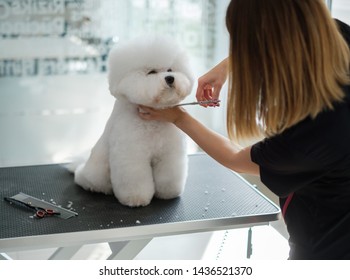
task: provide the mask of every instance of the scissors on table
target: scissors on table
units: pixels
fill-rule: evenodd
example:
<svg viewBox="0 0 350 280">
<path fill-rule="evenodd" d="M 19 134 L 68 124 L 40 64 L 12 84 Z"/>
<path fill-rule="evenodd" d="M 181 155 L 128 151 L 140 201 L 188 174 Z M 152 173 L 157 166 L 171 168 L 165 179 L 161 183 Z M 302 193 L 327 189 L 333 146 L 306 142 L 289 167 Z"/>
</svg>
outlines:
<svg viewBox="0 0 350 280">
<path fill-rule="evenodd" d="M 3 198 L 8 202 L 12 204 L 12 203 L 16 205 L 22 206 L 28 209 L 36 211 L 34 216 L 40 219 L 45 217 L 57 215 L 60 215 L 60 213 L 51 209 L 46 209 L 32 205 L 31 202 L 24 202 L 11 198 L 7 197 Z"/>
</svg>

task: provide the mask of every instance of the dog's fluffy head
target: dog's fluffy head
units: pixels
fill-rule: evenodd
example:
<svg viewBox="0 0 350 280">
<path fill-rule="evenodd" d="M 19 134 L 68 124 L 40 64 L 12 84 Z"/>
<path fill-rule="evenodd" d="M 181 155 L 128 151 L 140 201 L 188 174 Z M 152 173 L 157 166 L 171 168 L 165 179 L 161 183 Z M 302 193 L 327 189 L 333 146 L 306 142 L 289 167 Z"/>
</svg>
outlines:
<svg viewBox="0 0 350 280">
<path fill-rule="evenodd" d="M 190 68 L 188 58 L 183 49 L 181 49 L 177 43 L 167 37 L 153 36 L 138 38 L 123 44 L 118 44 L 110 53 L 108 62 L 109 70 L 109 87 L 111 94 L 117 98 L 127 98 L 131 103 L 144 105 L 156 108 L 160 108 L 170 106 L 177 104 L 187 96 L 191 92 L 194 80 Z"/>
</svg>

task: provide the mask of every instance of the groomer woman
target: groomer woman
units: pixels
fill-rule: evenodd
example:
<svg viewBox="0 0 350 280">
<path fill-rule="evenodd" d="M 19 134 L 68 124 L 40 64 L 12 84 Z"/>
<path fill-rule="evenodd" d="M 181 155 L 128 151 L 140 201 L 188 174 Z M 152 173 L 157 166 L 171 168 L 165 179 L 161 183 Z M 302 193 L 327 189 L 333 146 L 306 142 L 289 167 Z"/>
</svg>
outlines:
<svg viewBox="0 0 350 280">
<path fill-rule="evenodd" d="M 198 80 L 197 100 L 208 100 L 218 98 L 222 86 L 228 76 L 227 129 L 230 140 L 205 127 L 182 108 L 159 110 L 143 107 L 140 117 L 146 120 L 154 120 L 171 122 L 191 137 L 202 149 L 219 162 L 229 168 L 238 172 L 260 175 L 262 182 L 279 197 L 282 211 L 290 236 L 290 259 L 350 259 L 350 64 L 350 27 L 339 21 L 333 20 L 323 0 L 232 0 L 227 10 L 226 23 L 230 38 L 230 56 Z M 239 149 L 234 143 L 236 140 L 263 135 L 264 140 L 244 149 Z M 212 94 L 207 94 L 206 87 L 214 88 Z"/>
</svg>

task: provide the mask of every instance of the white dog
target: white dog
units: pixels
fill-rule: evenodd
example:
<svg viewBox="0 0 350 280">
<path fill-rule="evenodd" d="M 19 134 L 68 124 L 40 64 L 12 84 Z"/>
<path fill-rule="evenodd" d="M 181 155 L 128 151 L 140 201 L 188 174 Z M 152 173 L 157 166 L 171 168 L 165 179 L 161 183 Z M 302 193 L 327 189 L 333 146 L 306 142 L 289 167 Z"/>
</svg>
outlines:
<svg viewBox="0 0 350 280">
<path fill-rule="evenodd" d="M 145 206 L 149 204 L 154 196 L 163 199 L 169 199 L 177 197 L 183 192 L 187 174 L 187 159 L 185 138 L 181 131 L 172 124 L 154 121 L 144 121 L 138 115 L 138 104 L 156 108 L 162 108 L 172 106 L 177 104 L 190 94 L 194 81 L 186 54 L 178 45 L 169 38 L 159 37 L 147 37 L 119 45 L 111 51 L 109 58 L 109 88 L 111 93 L 116 99 L 113 111 L 106 125 L 104 132 L 92 150 L 89 158 L 85 164 L 79 166 L 75 172 L 75 182 L 87 190 L 109 194 L 114 193 L 119 202 L 130 207 Z"/>
</svg>

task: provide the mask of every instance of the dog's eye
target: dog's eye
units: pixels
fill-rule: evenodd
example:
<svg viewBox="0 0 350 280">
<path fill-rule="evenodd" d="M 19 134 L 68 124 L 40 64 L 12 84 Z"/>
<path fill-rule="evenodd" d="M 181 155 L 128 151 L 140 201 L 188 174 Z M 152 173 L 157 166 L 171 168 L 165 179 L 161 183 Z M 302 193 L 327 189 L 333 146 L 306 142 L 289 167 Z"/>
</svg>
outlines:
<svg viewBox="0 0 350 280">
<path fill-rule="evenodd" d="M 152 74 L 156 74 L 158 72 L 156 70 L 152 70 L 148 72 L 148 75 Z"/>
<path fill-rule="evenodd" d="M 169 68 L 167 71 L 168 72 L 172 72 L 172 69 Z"/>
</svg>

